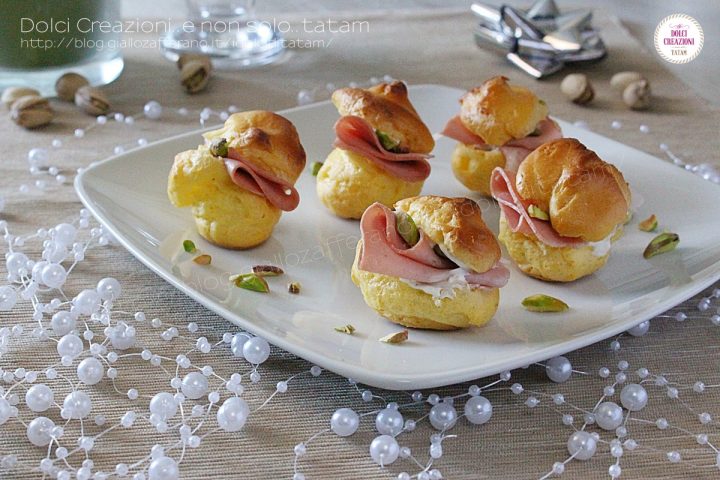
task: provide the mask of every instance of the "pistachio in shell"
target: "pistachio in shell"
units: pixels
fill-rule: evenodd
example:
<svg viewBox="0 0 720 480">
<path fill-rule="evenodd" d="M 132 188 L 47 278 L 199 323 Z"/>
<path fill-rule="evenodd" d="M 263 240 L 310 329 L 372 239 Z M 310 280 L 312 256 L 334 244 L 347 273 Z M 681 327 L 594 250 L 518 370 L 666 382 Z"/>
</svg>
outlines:
<svg viewBox="0 0 720 480">
<path fill-rule="evenodd" d="M 17 124 L 25 128 L 30 129 L 37 128 L 49 124 L 54 117 L 54 113 L 47 99 L 34 95 L 27 95 L 19 98 L 11 105 L 11 119 Z"/>
<path fill-rule="evenodd" d="M 8 87 L 3 90 L 0 100 L 5 106 L 6 108 L 10 109 L 12 105 L 15 101 L 21 97 L 26 96 L 41 96 L 40 92 L 32 88 L 24 87 Z"/>
<path fill-rule="evenodd" d="M 522 305 L 528 310 L 534 312 L 539 312 L 543 313 L 548 312 L 560 312 L 568 310 L 569 306 L 561 300 L 551 296 L 543 294 L 537 294 L 526 297 L 522 302 Z"/>
<path fill-rule="evenodd" d="M 184 64 L 180 71 L 181 83 L 187 92 L 192 94 L 197 93 L 205 89 L 209 80 L 211 70 L 207 63 L 191 60 Z"/>
<path fill-rule="evenodd" d="M 192 61 L 198 62 L 203 64 L 207 66 L 208 70 L 212 71 L 212 62 L 209 56 L 199 54 L 191 53 L 187 53 L 179 56 L 176 64 L 178 69 L 182 70 L 185 65 Z"/>
<path fill-rule="evenodd" d="M 89 86 L 85 86 L 79 88 L 75 93 L 75 104 L 86 113 L 93 116 L 105 115 L 110 111 L 111 107 L 110 103 L 104 93 L 100 89 Z"/>
<path fill-rule="evenodd" d="M 72 102 L 74 101 L 77 90 L 82 87 L 89 85 L 89 81 L 83 76 L 77 73 L 69 72 L 59 77 L 55 84 L 55 90 L 59 98 L 65 101 Z"/>
</svg>

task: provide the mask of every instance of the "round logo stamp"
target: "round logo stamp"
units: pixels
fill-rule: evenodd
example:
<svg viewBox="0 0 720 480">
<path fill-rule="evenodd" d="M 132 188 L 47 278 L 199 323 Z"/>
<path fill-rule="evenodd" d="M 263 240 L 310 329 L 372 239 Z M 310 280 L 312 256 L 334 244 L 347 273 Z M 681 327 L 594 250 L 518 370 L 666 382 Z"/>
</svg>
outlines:
<svg viewBox="0 0 720 480">
<path fill-rule="evenodd" d="M 660 56 L 665 60 L 672 63 L 679 64 L 687 63 L 695 59 L 699 54 L 702 49 L 704 41 L 704 36 L 702 28 L 698 22 L 691 16 L 684 14 L 674 14 L 664 18 L 657 26 L 654 35 L 654 41 L 655 47 Z"/>
</svg>

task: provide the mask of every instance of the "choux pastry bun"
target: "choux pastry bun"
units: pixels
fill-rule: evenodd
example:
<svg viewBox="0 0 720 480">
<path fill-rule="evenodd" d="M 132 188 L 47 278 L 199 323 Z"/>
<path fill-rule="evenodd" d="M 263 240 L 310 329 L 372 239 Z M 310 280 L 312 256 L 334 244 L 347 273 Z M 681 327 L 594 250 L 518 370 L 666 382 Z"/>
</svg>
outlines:
<svg viewBox="0 0 720 480">
<path fill-rule="evenodd" d="M 607 262 L 612 243 L 620 237 L 630 208 L 631 196 L 629 188 L 622 175 L 614 166 L 601 160 L 596 153 L 588 149 L 577 140 L 567 138 L 546 143 L 530 154 L 520 166 L 517 174 L 497 167 L 493 172 L 491 185 L 493 197 L 499 202 L 501 208 L 500 231 L 499 238 L 520 269 L 529 275 L 544 280 L 569 282 L 595 272 Z"/>
<path fill-rule="evenodd" d="M 547 141 L 561 138 L 562 134 L 558 125 L 548 117 L 548 106 L 528 89 L 510 84 L 507 78 L 499 76 L 490 79 L 467 93 L 460 99 L 461 113 L 450 120 L 443 131 L 443 135 L 459 141 L 452 155 L 451 162 L 454 174 L 461 183 L 471 190 L 490 196 L 490 178 L 493 170 L 498 167 L 516 172 L 520 164 L 530 152 Z"/>
<path fill-rule="evenodd" d="M 372 204 L 363 214 L 360 225 L 362 237 L 358 244 L 351 275 L 352 280 L 360 289 L 367 304 L 390 321 L 409 327 L 439 330 L 450 330 L 486 324 L 496 312 L 499 301 L 499 288 L 507 284 L 509 272 L 500 262 L 500 248 L 493 234 L 483 222 L 480 207 L 470 199 L 433 196 L 420 196 L 397 201 L 394 211 L 379 203 Z"/>
<path fill-rule="evenodd" d="M 332 212 L 340 217 L 355 219 L 360 218 L 367 207 L 375 202 L 388 206 L 401 199 L 419 194 L 425 180 L 430 173 L 429 154 L 434 147 L 434 139 L 408 99 L 407 87 L 400 81 L 382 83 L 367 89 L 355 88 L 345 88 L 335 91 L 331 97 L 341 116 L 335 126 L 336 137 L 335 147 L 317 173 L 317 193 L 320 200 Z"/>
<path fill-rule="evenodd" d="M 305 153 L 295 128 L 290 121 L 279 115 L 268 111 L 249 111 L 230 115 L 222 128 L 205 134 L 206 143 L 195 149 L 177 154 L 168 179 L 168 197 L 175 207 L 191 207 L 198 232 L 210 242 L 223 247 L 241 249 L 257 246 L 269 238 L 283 211 L 292 211 L 299 204 L 299 196 L 293 185 L 305 166 Z"/>
</svg>

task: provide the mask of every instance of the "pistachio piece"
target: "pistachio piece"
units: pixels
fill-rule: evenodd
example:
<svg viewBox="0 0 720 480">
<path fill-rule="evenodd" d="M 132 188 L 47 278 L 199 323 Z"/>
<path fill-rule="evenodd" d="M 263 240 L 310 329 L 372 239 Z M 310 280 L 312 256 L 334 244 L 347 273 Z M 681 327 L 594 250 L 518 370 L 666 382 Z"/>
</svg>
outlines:
<svg viewBox="0 0 720 480">
<path fill-rule="evenodd" d="M 105 115 L 110 111 L 111 106 L 106 96 L 100 89 L 89 86 L 84 86 L 77 89 L 74 96 L 75 104 L 86 113 L 93 116 Z"/>
<path fill-rule="evenodd" d="M 629 84 L 637 81 L 645 79 L 642 74 L 632 71 L 622 71 L 624 72 L 619 72 L 613 75 L 610 80 L 610 85 L 612 89 L 622 93 Z"/>
<path fill-rule="evenodd" d="M 89 85 L 89 81 L 82 75 L 72 72 L 68 72 L 57 79 L 55 86 L 55 90 L 59 98 L 65 101 L 72 102 L 74 101 L 77 90 L 82 87 Z"/>
<path fill-rule="evenodd" d="M 288 292 L 292 294 L 299 294 L 300 292 L 300 283 L 298 282 L 290 282 L 288 285 Z"/>
<path fill-rule="evenodd" d="M 396 213 L 396 227 L 399 234 L 408 245 L 412 247 L 419 241 L 419 231 L 413 219 L 405 212 L 400 211 Z"/>
<path fill-rule="evenodd" d="M 212 258 L 210 255 L 206 254 L 201 254 L 193 259 L 193 262 L 200 265 L 207 265 L 211 264 Z"/>
<path fill-rule="evenodd" d="M 19 98 L 11 105 L 11 119 L 17 124 L 28 129 L 32 129 L 46 125 L 51 122 L 54 117 L 54 113 L 47 99 L 33 95 L 27 95 Z"/>
<path fill-rule="evenodd" d="M 658 223 L 656 216 L 653 213 L 651 216 L 644 220 L 639 223 L 638 227 L 641 231 L 648 232 L 652 232 L 656 230 Z"/>
<path fill-rule="evenodd" d="M 542 294 L 537 294 L 529 296 L 522 300 L 522 305 L 528 310 L 534 312 L 560 312 L 568 310 L 569 306 L 564 302 L 554 297 Z"/>
<path fill-rule="evenodd" d="M 237 275 L 230 276 L 230 281 L 233 282 L 236 287 L 258 292 L 265 293 L 269 292 L 269 286 L 265 279 L 254 274 L 241 274 Z"/>
<path fill-rule="evenodd" d="M 531 204 L 528 208 L 528 213 L 531 217 L 542 220 L 548 221 L 549 217 L 548 213 L 544 211 L 537 206 L 533 204 Z"/>
<path fill-rule="evenodd" d="M 188 53 L 180 55 L 176 63 L 178 69 L 182 70 L 185 65 L 192 61 L 201 63 L 205 65 L 210 72 L 212 69 L 212 62 L 209 56 L 198 54 Z"/>
<path fill-rule="evenodd" d="M 650 104 L 651 93 L 649 84 L 647 80 L 638 80 L 640 81 L 633 82 L 628 85 L 623 92 L 623 101 L 628 107 L 634 110 L 640 110 L 648 108 Z"/>
<path fill-rule="evenodd" d="M 181 69 L 181 83 L 187 92 L 192 94 L 200 92 L 207 86 L 211 71 L 207 64 L 196 60 L 191 60 L 184 64 Z"/>
<path fill-rule="evenodd" d="M 677 234 L 669 232 L 664 232 L 652 239 L 646 248 L 643 253 L 643 258 L 648 259 L 654 256 L 674 250 L 678 246 L 680 238 Z"/>
<path fill-rule="evenodd" d="M 272 265 L 258 265 L 252 267 L 253 273 L 259 276 L 267 277 L 274 276 L 278 276 L 284 274 L 284 271 L 279 267 Z"/>
<path fill-rule="evenodd" d="M 583 105 L 588 103 L 594 99 L 594 90 L 588 78 L 585 74 L 570 74 L 565 77 L 561 83 L 560 88 L 563 94 L 565 94 L 568 99 L 579 105 Z"/>
<path fill-rule="evenodd" d="M 195 253 L 197 250 L 195 245 L 193 241 L 189 240 L 184 240 L 183 243 L 183 249 L 188 253 Z"/>
<path fill-rule="evenodd" d="M 340 327 L 335 327 L 334 330 L 338 332 L 348 334 L 348 335 L 352 335 L 356 330 L 354 326 L 350 324 Z"/>
<path fill-rule="evenodd" d="M 404 342 L 408 340 L 408 330 L 402 330 L 402 331 L 389 334 L 379 339 L 380 342 L 392 344 L 399 344 Z"/>
<path fill-rule="evenodd" d="M 210 153 L 214 156 L 223 157 L 227 157 L 228 153 L 228 141 L 224 138 L 216 138 L 211 142 L 210 147 Z"/>
<path fill-rule="evenodd" d="M 0 100 L 4 104 L 6 108 L 10 109 L 11 105 L 19 98 L 25 96 L 41 96 L 40 92 L 32 88 L 22 87 L 9 87 L 3 90 Z"/>
<path fill-rule="evenodd" d="M 397 152 L 398 148 L 400 144 L 400 141 L 394 139 L 388 134 L 384 132 L 379 130 L 375 130 L 377 136 L 381 144 L 385 150 L 392 152 Z"/>
<path fill-rule="evenodd" d="M 311 166 L 311 172 L 313 176 L 317 176 L 321 167 L 323 166 L 323 163 L 321 162 L 313 162 Z"/>
</svg>

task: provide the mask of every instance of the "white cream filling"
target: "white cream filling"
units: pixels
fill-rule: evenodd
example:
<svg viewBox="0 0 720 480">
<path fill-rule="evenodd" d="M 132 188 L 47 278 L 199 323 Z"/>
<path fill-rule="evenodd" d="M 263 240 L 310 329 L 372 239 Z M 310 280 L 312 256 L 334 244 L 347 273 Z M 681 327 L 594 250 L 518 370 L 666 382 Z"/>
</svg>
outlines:
<svg viewBox="0 0 720 480">
<path fill-rule="evenodd" d="M 436 305 L 439 305 L 441 300 L 445 298 L 455 298 L 457 289 L 469 289 L 470 287 L 465 279 L 465 275 L 469 273 L 465 268 L 457 268 L 450 271 L 450 277 L 443 281 L 428 283 L 420 282 L 410 279 L 398 278 L 411 287 L 424 292 L 432 296 Z"/>
<path fill-rule="evenodd" d="M 592 254 L 597 257 L 602 257 L 606 255 L 610 252 L 612 245 L 612 238 L 616 235 L 619 225 L 613 230 L 607 237 L 599 241 L 595 242 L 587 242 L 587 245 L 592 248 Z"/>
</svg>

